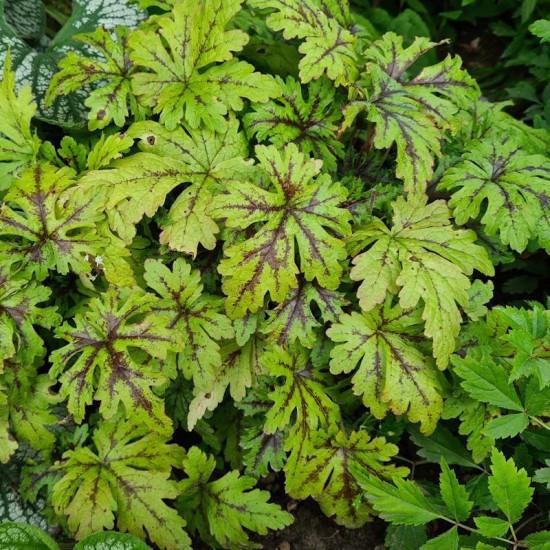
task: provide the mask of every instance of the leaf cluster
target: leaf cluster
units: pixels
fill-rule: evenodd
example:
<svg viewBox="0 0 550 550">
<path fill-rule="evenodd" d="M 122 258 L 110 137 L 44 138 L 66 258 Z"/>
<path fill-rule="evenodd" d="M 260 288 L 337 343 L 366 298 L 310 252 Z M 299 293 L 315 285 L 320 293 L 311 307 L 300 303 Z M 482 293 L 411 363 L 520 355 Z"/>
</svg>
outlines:
<svg viewBox="0 0 550 550">
<path fill-rule="evenodd" d="M 0 56 L 4 59 L 0 93 L 0 227 L 0 462 L 17 473 L 3 493 L 20 484 L 20 499 L 43 508 L 44 520 L 88 549 L 107 544 L 180 550 L 200 538 L 211 548 L 257 548 L 253 535 L 288 526 L 294 517 L 271 501 L 262 478 L 278 476 L 289 499 L 313 498 L 325 514 L 344 527 L 359 528 L 378 514 L 396 526 L 388 530 L 389 547 L 489 548 L 490 543 L 545 548 L 544 524 L 534 535 L 524 529 L 549 484 L 550 314 L 544 302 L 505 303 L 499 277 L 503 264 L 547 257 L 550 250 L 550 134 L 524 124 L 480 96 L 480 88 L 455 55 L 437 56 L 447 43 L 401 33 L 405 19 L 379 32 L 380 18 L 343 0 L 202 0 L 198 2 L 165 0 L 74 2 L 72 17 L 49 44 L 41 42 L 43 5 L 0 1 Z M 8 522 L 0 530 L 7 543 L 56 548 L 55 543 L 31 528 Z M 440 485 L 412 481 L 427 461 L 441 464 Z M 544 25 L 533 27 L 544 38 Z"/>
</svg>

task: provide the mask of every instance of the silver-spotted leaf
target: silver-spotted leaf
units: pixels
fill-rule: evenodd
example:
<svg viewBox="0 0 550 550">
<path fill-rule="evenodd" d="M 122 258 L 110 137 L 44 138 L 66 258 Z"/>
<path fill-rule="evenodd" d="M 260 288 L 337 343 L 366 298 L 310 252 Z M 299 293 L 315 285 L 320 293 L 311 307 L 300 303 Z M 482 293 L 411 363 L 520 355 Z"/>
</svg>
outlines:
<svg viewBox="0 0 550 550">
<path fill-rule="evenodd" d="M 75 545 L 74 550 L 151 550 L 151 547 L 138 538 L 129 534 L 114 532 L 104 532 L 92 535 L 79 542 Z"/>
<path fill-rule="evenodd" d="M 19 37 L 31 42 L 40 40 L 44 33 L 46 25 L 46 12 L 44 4 L 41 0 L 4 0 L 4 15 L 7 22 L 17 33 Z"/>
<path fill-rule="evenodd" d="M 112 31 L 117 25 L 133 28 L 143 19 L 145 14 L 134 4 L 128 0 L 73 0 L 71 17 L 52 40 L 40 36 L 44 48 L 34 50 L 25 40 L 25 36 L 20 35 L 21 25 L 11 27 L 4 16 L 4 6 L 7 0 L 0 0 L 0 62 L 10 49 L 18 87 L 28 83 L 31 87 L 34 100 L 38 106 L 36 116 L 44 121 L 68 127 L 81 127 L 85 123 L 86 113 L 84 102 L 88 94 L 86 89 L 81 88 L 66 96 L 58 97 L 50 107 L 45 104 L 46 93 L 52 77 L 57 71 L 57 64 L 68 51 L 78 51 L 93 55 L 95 51 L 73 37 L 78 34 L 90 33 L 100 26 Z"/>
<path fill-rule="evenodd" d="M 0 525 L 0 545 L 3 550 L 59 550 L 58 544 L 47 534 L 35 526 L 24 523 L 9 522 L 5 522 Z"/>
</svg>

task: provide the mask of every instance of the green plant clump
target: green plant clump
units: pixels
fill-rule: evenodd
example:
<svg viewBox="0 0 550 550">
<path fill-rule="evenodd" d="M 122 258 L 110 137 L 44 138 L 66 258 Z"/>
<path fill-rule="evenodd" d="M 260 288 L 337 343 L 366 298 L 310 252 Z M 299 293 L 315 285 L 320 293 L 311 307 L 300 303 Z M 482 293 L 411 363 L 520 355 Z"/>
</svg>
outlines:
<svg viewBox="0 0 550 550">
<path fill-rule="evenodd" d="M 59 549 L 54 539 L 76 541 L 75 550 L 124 549 L 184 550 L 200 539 L 210 548 L 261 548 L 261 535 L 291 525 L 294 516 L 273 501 L 264 479 L 275 472 L 291 499 L 313 498 L 338 525 L 357 529 L 378 515 L 388 522 L 386 544 L 389 550 L 550 548 L 550 308 L 544 285 L 550 251 L 550 135 L 505 113 L 505 104 L 488 102 L 458 56 L 443 53 L 449 44 L 407 32 L 405 23 L 385 24 L 380 10 L 350 6 L 346 0 L 74 0 L 72 16 L 36 0 L 0 0 L 0 411 L 0 548 Z M 529 27 L 543 42 L 550 40 L 549 20 L 540 19 Z M 531 281 L 529 301 L 520 301 L 521 281 Z M 505 274 L 529 264 L 521 276 L 509 280 Z"/>
</svg>

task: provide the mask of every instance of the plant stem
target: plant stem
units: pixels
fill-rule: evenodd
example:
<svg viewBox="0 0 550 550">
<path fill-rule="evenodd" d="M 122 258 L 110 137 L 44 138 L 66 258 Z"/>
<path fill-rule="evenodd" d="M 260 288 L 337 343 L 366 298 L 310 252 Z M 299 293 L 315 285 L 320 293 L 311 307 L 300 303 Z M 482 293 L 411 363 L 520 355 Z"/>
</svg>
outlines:
<svg viewBox="0 0 550 550">
<path fill-rule="evenodd" d="M 69 16 L 68 16 L 56 8 L 52 6 L 46 6 L 45 8 L 46 14 L 60 25 L 63 26 L 68 22 Z"/>
<path fill-rule="evenodd" d="M 527 545 L 517 541 L 512 526 L 510 526 L 513 535 L 515 540 L 511 540 L 500 537 L 489 537 L 492 539 L 497 540 L 500 542 L 506 543 L 514 546 L 514 548 L 527 548 Z M 455 520 L 453 520 L 444 516 L 440 516 L 440 518 L 456 526 L 472 533 L 480 535 L 479 530 L 471 527 Z"/>
<path fill-rule="evenodd" d="M 535 416 L 529 416 L 530 419 L 537 424 L 543 428 L 550 431 L 550 426 L 549 426 L 545 423 Z"/>
</svg>

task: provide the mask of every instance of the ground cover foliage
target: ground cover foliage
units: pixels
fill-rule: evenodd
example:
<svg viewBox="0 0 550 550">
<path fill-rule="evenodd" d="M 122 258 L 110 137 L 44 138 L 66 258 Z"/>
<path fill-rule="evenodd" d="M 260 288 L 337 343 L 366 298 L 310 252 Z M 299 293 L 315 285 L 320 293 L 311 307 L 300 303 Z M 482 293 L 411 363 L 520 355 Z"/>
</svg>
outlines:
<svg viewBox="0 0 550 550">
<path fill-rule="evenodd" d="M 541 49 L 537 63 L 527 55 L 523 103 L 509 114 L 510 102 L 492 102 L 440 35 L 465 19 L 486 16 L 486 2 L 447 2 L 437 19 L 423 18 L 432 4 L 416 0 L 400 11 L 338 0 L 116 0 L 74 1 L 72 15 L 54 2 L 0 0 L 0 314 L 0 546 L 56 550 L 60 539 L 77 540 L 75 549 L 188 549 L 199 539 L 210 548 L 259 548 L 257 536 L 290 525 L 294 517 L 273 501 L 262 480 L 275 471 L 291 499 L 313 498 L 333 521 L 352 530 L 379 516 L 387 522 L 386 546 L 391 550 L 550 548 L 550 308 L 545 287 L 550 249 L 550 140 L 544 56 L 550 37 L 550 21 L 537 17 L 545 2 L 525 1 L 498 30 L 519 21 Z M 512 7 L 500 1 L 501 15 Z"/>
</svg>

